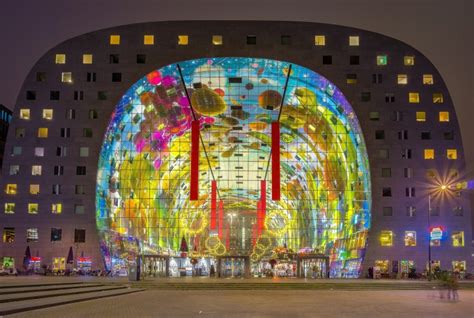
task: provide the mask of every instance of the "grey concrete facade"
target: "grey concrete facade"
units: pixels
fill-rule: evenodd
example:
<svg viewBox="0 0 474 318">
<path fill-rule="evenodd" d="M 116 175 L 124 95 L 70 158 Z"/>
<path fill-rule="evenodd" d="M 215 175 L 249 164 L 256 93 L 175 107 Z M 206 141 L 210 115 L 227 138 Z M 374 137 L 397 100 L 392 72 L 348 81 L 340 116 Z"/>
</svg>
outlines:
<svg viewBox="0 0 474 318">
<path fill-rule="evenodd" d="M 95 192 L 97 165 L 104 134 L 115 106 L 127 89 L 148 72 L 172 63 L 195 58 L 233 56 L 270 58 L 302 65 L 328 78 L 343 92 L 355 111 L 363 131 L 368 151 L 372 178 L 372 221 L 364 269 L 374 265 L 375 260 L 413 260 L 419 272 L 423 270 L 428 258 L 428 195 L 432 193 L 432 211 L 431 226 L 441 226 L 445 232 L 440 247 L 432 247 L 432 260 L 439 260 L 443 269 L 452 269 L 452 261 L 466 261 L 468 273 L 474 271 L 471 242 L 472 238 L 472 214 L 468 195 L 464 193 L 435 193 L 441 184 L 453 184 L 463 179 L 465 168 L 463 146 L 454 107 L 447 89 L 439 73 L 429 60 L 414 48 L 397 40 L 378 34 L 357 29 L 317 23 L 228 21 L 183 21 L 147 23 L 115 27 L 82 35 L 59 44 L 41 57 L 26 78 L 17 100 L 6 146 L 1 183 L 0 206 L 4 209 L 6 203 L 15 203 L 14 213 L 0 213 L 1 230 L 5 233 L 5 228 L 15 228 L 15 239 L 13 243 L 0 242 L 0 257 L 14 257 L 17 267 L 21 265 L 25 249 L 29 244 L 33 256 L 40 255 L 44 264 L 50 264 L 53 257 L 66 257 L 71 245 L 77 257 L 81 254 L 92 258 L 93 267 L 103 267 L 95 224 Z M 380 231 L 393 231 L 393 246 L 380 246 Z M 417 241 L 414 247 L 404 246 L 405 231 L 417 231 Z M 464 247 L 453 247 L 451 235 L 457 231 L 464 231 Z M 27 228 L 38 228 L 39 242 L 26 242 Z M 74 229 L 86 229 L 86 243 L 74 243 Z M 51 228 L 62 228 L 62 241 L 51 242 Z M 62 203 L 62 211 L 59 215 L 50 212 L 53 203 Z M 189 35 L 189 45 L 178 45 L 178 35 Z M 212 35 L 223 35 L 223 45 L 212 45 Z M 325 46 L 315 46 L 315 35 L 325 35 Z M 434 160 L 424 160 L 424 149 L 434 149 Z M 120 35 L 120 45 L 109 45 L 110 35 Z M 155 45 L 144 45 L 144 35 L 154 35 Z M 72 82 L 61 82 L 62 72 L 72 72 Z M 38 203 L 38 214 L 28 213 L 28 203 Z M 32 196 L 29 189 L 31 184 L 40 184 L 40 193 Z M 349 46 L 349 36 L 359 36 L 359 46 Z M 83 64 L 83 54 L 93 54 L 93 64 Z M 43 119 L 43 109 L 53 109 L 52 120 Z M 439 112 L 449 112 L 449 122 L 439 122 Z M 38 138 L 38 128 L 48 128 L 48 138 Z M 457 149 L 457 159 L 447 159 L 447 149 Z M 7 184 L 17 184 L 16 194 L 6 194 Z M 419 94 L 420 102 L 409 103 L 409 92 Z M 65 54 L 65 64 L 55 64 L 56 54 Z M 387 55 L 387 65 L 377 65 L 377 56 Z M 423 84 L 423 74 L 433 75 L 433 84 Z M 41 165 L 41 175 L 32 176 L 32 165 Z M 21 119 L 21 109 L 30 109 L 30 119 Z M 433 103 L 433 93 L 443 95 L 442 103 Z M 68 147 L 66 156 L 57 156 L 58 147 Z M 89 147 L 88 157 L 80 157 L 80 147 Z M 256 45 L 247 45 L 248 35 L 256 36 Z M 112 73 L 121 73 L 121 82 L 112 82 Z M 398 74 L 407 76 L 407 84 L 398 84 Z M 70 137 L 61 137 L 61 128 L 70 128 Z M 44 157 L 35 156 L 36 147 L 44 147 Z M 64 166 L 63 175 L 54 175 L 55 166 Z M 77 175 L 77 166 L 86 166 L 86 175 Z M 404 57 L 414 57 L 414 65 L 404 65 Z M 55 184 L 61 185 L 61 194 L 51 194 Z M 417 112 L 426 112 L 425 121 L 417 121 Z M 415 187 L 415 195 L 409 198 L 406 192 L 409 187 Z M 427 168 L 436 170 L 435 178 L 427 177 Z M 11 165 L 19 165 L 18 174 L 10 174 Z M 416 208 L 414 216 L 409 216 L 406 209 L 411 206 Z M 323 64 L 323 56 L 331 56 L 332 64 Z M 84 186 L 84 194 L 76 194 L 76 185 Z M 382 196 L 383 188 L 391 188 L 391 196 Z M 84 214 L 77 214 L 74 208 L 84 205 Z M 92 137 L 85 136 L 84 128 L 92 128 Z M 356 73 L 357 83 L 348 84 L 348 76 L 353 78 Z M 290 44 L 283 44 L 282 36 L 290 36 Z M 137 63 L 137 55 L 145 56 L 145 63 Z M 111 55 L 118 55 L 118 63 L 111 63 Z M 96 81 L 88 81 L 89 73 L 95 73 Z M 97 110 L 97 118 L 91 119 L 90 110 Z M 13 147 L 21 147 L 21 154 L 13 153 Z M 381 158 L 381 150 L 389 152 L 387 157 Z M 59 91 L 59 99 L 50 98 Z M 34 91 L 35 99 L 27 99 Z M 72 109 L 76 115 L 70 120 Z M 24 128 L 24 134 L 16 133 Z M 98 99 L 99 94 L 107 98 Z"/>
</svg>

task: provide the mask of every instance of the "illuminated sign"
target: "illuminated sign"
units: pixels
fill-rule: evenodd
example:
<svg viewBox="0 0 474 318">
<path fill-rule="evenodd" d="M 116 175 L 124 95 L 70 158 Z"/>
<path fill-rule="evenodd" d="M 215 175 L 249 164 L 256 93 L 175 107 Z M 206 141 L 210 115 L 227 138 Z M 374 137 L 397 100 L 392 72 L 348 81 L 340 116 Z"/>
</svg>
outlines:
<svg viewBox="0 0 474 318">
<path fill-rule="evenodd" d="M 431 240 L 441 240 L 443 235 L 443 231 L 442 227 L 438 227 L 440 226 L 431 228 L 430 232 L 430 236 Z"/>
</svg>

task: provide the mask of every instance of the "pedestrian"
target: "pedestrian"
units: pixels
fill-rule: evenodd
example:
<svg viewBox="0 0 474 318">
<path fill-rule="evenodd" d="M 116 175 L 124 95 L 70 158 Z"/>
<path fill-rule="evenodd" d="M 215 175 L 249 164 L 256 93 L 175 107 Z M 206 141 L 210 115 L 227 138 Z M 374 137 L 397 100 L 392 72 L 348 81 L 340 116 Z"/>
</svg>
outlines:
<svg viewBox="0 0 474 318">
<path fill-rule="evenodd" d="M 458 289 L 459 285 L 458 280 L 456 273 L 453 273 L 449 276 L 448 281 L 448 293 L 447 297 L 450 301 L 451 299 L 454 301 L 459 300 Z"/>
</svg>

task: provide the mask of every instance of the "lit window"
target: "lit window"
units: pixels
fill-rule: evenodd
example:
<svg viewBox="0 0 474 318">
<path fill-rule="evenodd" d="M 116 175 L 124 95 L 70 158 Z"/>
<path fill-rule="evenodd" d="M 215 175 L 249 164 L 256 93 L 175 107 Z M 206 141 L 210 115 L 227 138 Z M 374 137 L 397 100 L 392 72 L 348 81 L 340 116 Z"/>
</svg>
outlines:
<svg viewBox="0 0 474 318">
<path fill-rule="evenodd" d="M 18 174 L 20 169 L 19 165 L 10 165 L 9 174 L 10 175 L 16 175 Z"/>
<path fill-rule="evenodd" d="M 154 45 L 154 35 L 144 35 L 144 45 Z"/>
<path fill-rule="evenodd" d="M 357 84 L 357 74 L 347 74 L 346 76 L 346 80 L 347 84 Z"/>
<path fill-rule="evenodd" d="M 416 232 L 414 231 L 405 231 L 405 236 L 404 240 L 405 242 L 405 246 L 410 246 L 412 247 L 416 246 Z"/>
<path fill-rule="evenodd" d="M 443 103 L 444 101 L 443 94 L 441 93 L 433 93 L 433 103 L 438 104 Z"/>
<path fill-rule="evenodd" d="M 40 185 L 38 184 L 30 184 L 30 194 L 36 195 L 40 193 Z"/>
<path fill-rule="evenodd" d="M 54 119 L 53 118 L 53 109 L 43 109 L 43 111 L 42 115 L 43 119 L 50 120 Z"/>
<path fill-rule="evenodd" d="M 5 208 L 4 213 L 7 214 L 14 214 L 15 212 L 15 203 L 5 203 Z"/>
<path fill-rule="evenodd" d="M 212 38 L 212 44 L 215 45 L 222 45 L 223 43 L 223 36 L 221 35 L 213 35 Z"/>
<path fill-rule="evenodd" d="M 93 55 L 91 54 L 83 54 L 83 64 L 93 64 Z"/>
<path fill-rule="evenodd" d="M 430 160 L 434 159 L 435 155 L 434 149 L 424 149 L 424 159 L 429 160 Z"/>
<path fill-rule="evenodd" d="M 426 120 L 426 112 L 422 112 L 420 111 L 421 112 L 416 112 L 416 121 L 421 122 L 425 122 Z"/>
<path fill-rule="evenodd" d="M 447 149 L 447 158 L 450 160 L 456 160 L 457 158 L 457 149 Z"/>
<path fill-rule="evenodd" d="M 110 35 L 110 44 L 113 45 L 120 45 L 120 35 Z"/>
<path fill-rule="evenodd" d="M 415 57 L 413 56 L 405 56 L 404 59 L 404 65 L 409 66 L 413 66 L 415 63 Z"/>
<path fill-rule="evenodd" d="M 62 203 L 53 203 L 51 207 L 51 210 L 52 214 L 61 214 L 62 212 Z"/>
<path fill-rule="evenodd" d="M 352 46 L 359 46 L 359 36 L 349 36 L 349 45 Z"/>
<path fill-rule="evenodd" d="M 55 64 L 65 64 L 66 62 L 66 55 L 64 54 L 56 54 L 55 57 Z"/>
<path fill-rule="evenodd" d="M 48 128 L 42 127 L 43 128 L 38 128 L 38 138 L 47 138 L 48 136 Z"/>
<path fill-rule="evenodd" d="M 44 155 L 44 147 L 35 147 L 34 153 L 36 157 L 43 157 Z"/>
<path fill-rule="evenodd" d="M 391 231 L 381 231 L 380 238 L 381 247 L 382 246 L 393 246 L 393 232 Z"/>
<path fill-rule="evenodd" d="M 431 74 L 423 74 L 423 84 L 426 85 L 432 85 L 434 84 L 433 75 Z"/>
<path fill-rule="evenodd" d="M 452 240 L 452 243 L 453 247 L 463 247 L 464 245 L 464 231 L 453 231 L 451 236 Z"/>
<path fill-rule="evenodd" d="M 77 203 L 74 207 L 75 214 L 84 214 L 85 211 L 84 206 L 85 205 L 78 204 Z"/>
<path fill-rule="evenodd" d="M 31 214 L 38 214 L 38 204 L 36 203 L 29 203 L 28 206 L 28 213 Z"/>
<path fill-rule="evenodd" d="M 398 74 L 397 77 L 397 84 L 404 85 L 408 84 L 408 78 L 407 74 Z"/>
<path fill-rule="evenodd" d="M 420 102 L 420 98 L 419 93 L 413 92 L 409 92 L 409 103 L 418 103 Z"/>
<path fill-rule="evenodd" d="M 387 55 L 378 55 L 376 59 L 377 63 L 377 65 L 381 66 L 386 65 L 387 65 L 387 61 L 388 61 Z"/>
<path fill-rule="evenodd" d="M 72 72 L 62 72 L 61 75 L 61 81 L 64 83 L 71 83 L 73 82 L 72 77 Z"/>
<path fill-rule="evenodd" d="M 437 171 L 434 169 L 427 169 L 425 173 L 425 176 L 428 178 L 436 178 L 437 176 Z"/>
<path fill-rule="evenodd" d="M 378 268 L 378 269 L 380 273 L 388 274 L 390 269 L 390 261 L 388 260 L 375 260 L 374 265 L 375 265 L 374 267 Z"/>
<path fill-rule="evenodd" d="M 449 122 L 449 112 L 445 111 L 441 112 L 439 112 L 439 121 L 442 122 Z"/>
<path fill-rule="evenodd" d="M 17 194 L 17 184 L 7 184 L 5 190 L 6 194 L 13 195 Z"/>
<path fill-rule="evenodd" d="M 12 150 L 12 156 L 18 156 L 22 154 L 22 147 L 20 146 L 14 146 Z"/>
<path fill-rule="evenodd" d="M 42 174 L 42 166 L 40 165 L 33 165 L 32 168 L 32 175 L 34 176 L 38 176 Z"/>
<path fill-rule="evenodd" d="M 178 35 L 178 45 L 188 45 L 189 41 L 189 37 L 186 35 Z"/>
<path fill-rule="evenodd" d="M 27 242 L 37 242 L 39 238 L 38 233 L 38 229 L 36 228 L 28 228 L 27 230 L 27 234 L 26 236 Z"/>
<path fill-rule="evenodd" d="M 325 35 L 316 35 L 315 38 L 315 45 L 318 46 L 325 46 L 326 42 L 325 44 Z"/>
<path fill-rule="evenodd" d="M 6 243 L 13 243 L 15 238 L 15 228 L 9 227 L 5 227 L 3 231 L 3 242 Z"/>
<path fill-rule="evenodd" d="M 80 147 L 80 157 L 88 157 L 89 155 L 89 147 Z"/>
<path fill-rule="evenodd" d="M 465 272 L 466 270 L 466 261 L 452 261 L 452 265 L 454 273 L 455 272 Z"/>
<path fill-rule="evenodd" d="M 30 118 L 30 109 L 20 109 L 20 118 L 24 120 L 29 120 Z"/>
</svg>

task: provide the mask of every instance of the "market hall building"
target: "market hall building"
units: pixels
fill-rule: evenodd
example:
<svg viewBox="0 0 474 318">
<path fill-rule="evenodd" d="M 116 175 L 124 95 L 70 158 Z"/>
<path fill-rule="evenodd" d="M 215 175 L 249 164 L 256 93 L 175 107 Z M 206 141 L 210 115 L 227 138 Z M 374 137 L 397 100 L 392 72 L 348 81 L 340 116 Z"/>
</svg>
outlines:
<svg viewBox="0 0 474 318">
<path fill-rule="evenodd" d="M 193 275 L 246 276 L 327 277 L 364 277 L 372 266 L 388 277 L 405 277 L 413 268 L 420 274 L 428 267 L 465 272 L 474 271 L 470 243 L 472 236 L 470 201 L 463 191 L 465 164 L 461 136 L 453 104 L 443 79 L 429 60 L 413 47 L 392 38 L 363 30 L 327 24 L 292 22 L 222 21 L 178 21 L 133 24 L 96 31 L 65 41 L 42 55 L 25 80 L 16 103 L 6 145 L 2 174 L 0 258 L 4 267 L 64 270 L 68 265 L 85 270 L 100 268 L 125 273 L 129 265 L 140 258 L 144 275 L 173 277 Z"/>
</svg>

